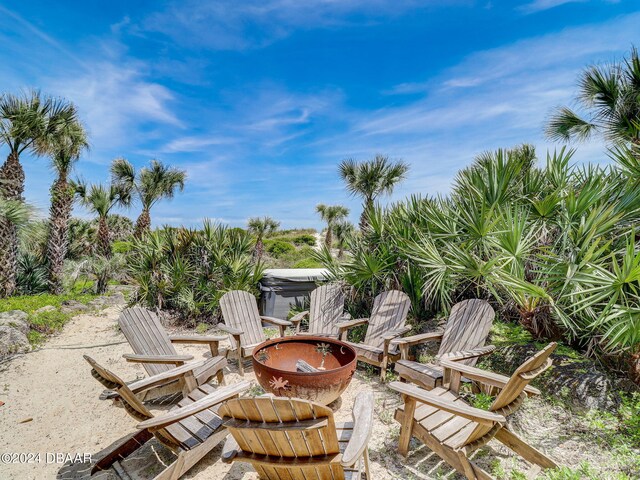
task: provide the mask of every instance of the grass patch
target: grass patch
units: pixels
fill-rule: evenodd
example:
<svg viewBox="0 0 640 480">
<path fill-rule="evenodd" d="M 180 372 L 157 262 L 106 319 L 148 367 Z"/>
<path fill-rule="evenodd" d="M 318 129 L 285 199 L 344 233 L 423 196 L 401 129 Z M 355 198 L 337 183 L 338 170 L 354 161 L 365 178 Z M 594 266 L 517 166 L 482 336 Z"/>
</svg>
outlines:
<svg viewBox="0 0 640 480">
<path fill-rule="evenodd" d="M 16 296 L 3 299 L 0 300 L 0 312 L 5 312 L 15 310 L 20 310 L 28 313 L 28 319 L 31 329 L 27 336 L 28 339 L 32 345 L 37 345 L 43 342 L 48 334 L 54 333 L 60 330 L 64 325 L 74 314 L 69 314 L 63 313 L 60 309 L 64 301 L 72 300 L 86 304 L 98 296 L 90 293 L 81 293 L 86 287 L 86 282 L 82 282 L 75 285 L 70 292 L 62 295 L 54 295 L 46 293 L 33 295 Z M 56 307 L 56 310 L 35 313 L 38 309 L 50 305 Z"/>
</svg>

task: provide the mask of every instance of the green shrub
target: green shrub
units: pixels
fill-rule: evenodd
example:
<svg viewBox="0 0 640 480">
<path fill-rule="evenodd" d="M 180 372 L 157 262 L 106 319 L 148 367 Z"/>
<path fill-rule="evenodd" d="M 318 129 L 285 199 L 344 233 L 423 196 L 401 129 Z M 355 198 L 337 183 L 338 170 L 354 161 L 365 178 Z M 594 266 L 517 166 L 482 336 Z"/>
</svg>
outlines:
<svg viewBox="0 0 640 480">
<path fill-rule="evenodd" d="M 312 246 L 312 247 L 316 245 L 316 238 L 314 235 L 308 234 L 302 234 L 296 236 L 292 238 L 293 243 L 298 246 L 306 245 L 308 246 Z"/>
<path fill-rule="evenodd" d="M 296 262 L 293 266 L 293 268 L 322 268 L 322 264 L 316 260 L 317 259 L 307 257 L 303 259 Z"/>
<path fill-rule="evenodd" d="M 131 242 L 127 241 L 115 241 L 112 245 L 112 249 L 113 253 L 118 254 L 125 254 L 131 251 L 132 246 Z"/>
<path fill-rule="evenodd" d="M 277 258 L 279 258 L 286 254 L 290 253 L 295 251 L 296 249 L 294 245 L 288 242 L 281 240 L 267 240 L 264 242 L 266 251 L 271 255 Z"/>
</svg>

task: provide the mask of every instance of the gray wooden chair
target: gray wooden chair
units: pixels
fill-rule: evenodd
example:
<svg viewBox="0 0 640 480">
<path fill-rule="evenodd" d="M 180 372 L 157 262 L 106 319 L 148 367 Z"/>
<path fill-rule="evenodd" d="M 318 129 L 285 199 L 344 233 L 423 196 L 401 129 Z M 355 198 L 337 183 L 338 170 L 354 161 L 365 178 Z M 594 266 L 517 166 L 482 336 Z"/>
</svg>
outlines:
<svg viewBox="0 0 640 480">
<path fill-rule="evenodd" d="M 218 410 L 231 436 L 223 448 L 222 461 L 228 463 L 236 461 L 251 463 L 262 479 L 276 480 L 287 479 L 348 479 L 359 480 L 363 469 L 367 479 L 371 479 L 369 467 L 368 442 L 372 432 L 374 400 L 372 392 L 362 392 L 356 398 L 352 413 L 353 422 L 335 424 L 331 408 L 304 400 L 272 397 L 244 398 L 226 401 Z"/>
<path fill-rule="evenodd" d="M 295 325 L 295 334 L 306 334 L 310 335 L 338 337 L 339 333 L 338 322 L 350 319 L 350 316 L 344 312 L 345 296 L 340 285 L 335 283 L 331 283 L 318 287 L 311 292 L 310 299 L 310 307 L 308 311 L 304 311 L 294 316 L 289 320 Z M 308 331 L 302 332 L 300 328 L 301 321 L 308 316 Z"/>
<path fill-rule="evenodd" d="M 404 406 L 396 410 L 395 418 L 401 425 L 399 452 L 403 455 L 407 455 L 411 437 L 415 437 L 460 473 L 470 480 L 496 480 L 492 476 L 469 458 L 472 453 L 493 439 L 499 441 L 533 465 L 526 478 L 534 478 L 541 468 L 557 468 L 557 463 L 515 435 L 508 427 L 507 420 L 521 406 L 527 395 L 539 395 L 540 391 L 527 384 L 550 367 L 552 362 L 549 357 L 557 345 L 552 343 L 525 361 L 510 378 L 464 364 L 465 357 L 452 355 L 441 361 L 450 379 L 449 383 L 429 391 L 407 383 L 391 382 L 389 387 L 403 395 Z M 472 407 L 458 396 L 462 375 L 490 390 L 498 391 L 488 411 Z"/>
<path fill-rule="evenodd" d="M 208 346 L 212 356 L 198 367 L 194 366 L 192 373 L 197 384 L 200 385 L 208 382 L 215 376 L 221 385 L 224 380 L 223 368 L 226 364 L 224 357 L 218 355 L 219 342 L 226 340 L 226 336 L 180 335 L 168 336 L 156 314 L 144 308 L 135 307 L 124 309 L 118 320 L 120 328 L 135 354 L 126 354 L 122 357 L 130 362 L 141 363 L 148 375 L 157 375 L 183 365 L 195 358 L 191 355 L 179 355 L 174 347 L 175 343 L 203 344 Z M 156 396 L 168 394 L 182 390 L 181 380 L 165 386 L 152 394 Z"/>
<path fill-rule="evenodd" d="M 243 359 L 251 355 L 255 346 L 267 340 L 263 329 L 262 322 L 277 326 L 281 337 L 284 336 L 286 327 L 293 325 L 290 321 L 259 315 L 256 297 L 247 291 L 235 290 L 225 293 L 220 299 L 220 306 L 225 323 L 216 325 L 219 329 L 228 333 L 232 349 L 236 350 L 240 374 L 244 375 Z"/>
<path fill-rule="evenodd" d="M 408 332 L 411 328 L 405 325 L 406 318 L 411 304 L 408 296 L 403 291 L 391 290 L 379 294 L 374 300 L 372 312 L 370 317 L 345 321 L 338 324 L 341 340 L 346 342 L 356 350 L 359 360 L 381 368 L 380 379 L 385 380 L 387 365 L 400 358 L 400 348 L 390 343 L 395 339 Z M 358 344 L 347 341 L 348 330 L 359 325 L 367 325 L 367 331 L 364 341 Z"/>
<path fill-rule="evenodd" d="M 444 369 L 439 362 L 446 354 L 465 352 L 465 358 L 460 362 L 466 365 L 475 366 L 478 357 L 492 351 L 494 347 L 484 347 L 495 316 L 495 312 L 487 301 L 477 299 L 468 299 L 455 304 L 451 310 L 444 331 L 430 332 L 393 340 L 391 344 L 399 346 L 402 358 L 395 363 L 395 371 L 400 375 L 401 379 L 417 384 L 429 390 L 443 384 Z M 425 364 L 414 361 L 408 360 L 408 351 L 411 346 L 431 341 L 440 341 L 440 347 L 434 362 Z"/>
<path fill-rule="evenodd" d="M 139 398 L 140 394 L 149 389 L 181 377 L 190 370 L 190 365 L 183 365 L 133 383 L 127 384 L 116 375 L 103 367 L 90 357 L 85 355 L 85 360 L 92 366 L 92 375 L 106 387 L 115 390 L 127 412 L 139 422 L 137 427 L 139 431 L 128 436 L 118 442 L 96 462 L 92 469 L 91 475 L 110 468 L 132 454 L 153 437 L 173 451 L 178 456 L 174 462 L 164 467 L 154 480 L 177 480 L 221 442 L 228 434 L 218 413 L 218 406 L 224 401 L 235 398 L 250 388 L 250 382 L 242 381 L 234 385 L 214 387 L 208 384 L 197 385 L 193 379 L 186 381 L 184 398 L 175 406 L 165 413 L 155 416 L 148 410 Z M 206 360 L 195 363 L 204 364 Z"/>
</svg>

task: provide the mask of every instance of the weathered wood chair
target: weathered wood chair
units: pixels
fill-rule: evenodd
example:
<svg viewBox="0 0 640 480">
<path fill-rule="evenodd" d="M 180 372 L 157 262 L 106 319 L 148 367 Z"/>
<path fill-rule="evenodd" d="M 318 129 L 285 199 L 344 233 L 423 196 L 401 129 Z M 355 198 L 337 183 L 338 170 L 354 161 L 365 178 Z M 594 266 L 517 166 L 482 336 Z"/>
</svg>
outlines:
<svg viewBox="0 0 640 480">
<path fill-rule="evenodd" d="M 453 353 L 466 352 L 466 357 L 459 361 L 463 364 L 472 366 L 476 364 L 478 356 L 491 352 L 494 347 L 484 347 L 488 335 L 495 316 L 495 312 L 488 302 L 478 299 L 468 299 L 455 304 L 451 310 L 444 331 L 432 332 L 392 340 L 391 344 L 399 346 L 402 358 L 395 363 L 395 370 L 403 380 L 409 381 L 430 390 L 443 384 L 443 368 L 438 361 L 448 354 Z M 430 341 L 440 341 L 440 347 L 434 362 L 425 364 L 414 361 L 408 360 L 409 348 L 414 345 L 425 343 Z"/>
<path fill-rule="evenodd" d="M 307 334 L 311 335 L 339 337 L 339 330 L 337 324 L 341 321 L 347 321 L 350 317 L 344 311 L 345 296 L 340 285 L 335 283 L 331 283 L 318 287 L 311 292 L 310 299 L 310 310 L 299 313 L 289 320 L 295 325 L 295 334 Z M 301 322 L 307 316 L 309 320 L 309 324 L 307 332 L 300 332 L 300 326 Z"/>
<path fill-rule="evenodd" d="M 223 402 L 236 397 L 250 388 L 250 382 L 242 381 L 234 385 L 214 387 L 208 384 L 196 385 L 194 381 L 185 383 L 185 397 L 168 412 L 156 417 L 145 407 L 138 397 L 141 392 L 172 379 L 178 378 L 190 368 L 187 364 L 128 385 L 116 375 L 100 365 L 90 357 L 85 355 L 85 359 L 92 366 L 92 375 L 105 386 L 115 390 L 121 399 L 125 410 L 134 418 L 140 422 L 137 426 L 138 432 L 130 435 L 119 442 L 94 465 L 91 474 L 108 469 L 134 452 L 153 437 L 172 450 L 177 456 L 176 460 L 155 477 L 155 480 L 174 480 L 179 478 L 222 441 L 228 434 L 217 411 L 217 407 Z"/>
<path fill-rule="evenodd" d="M 255 346 L 267 340 L 262 325 L 262 321 L 277 326 L 281 337 L 284 336 L 286 327 L 293 326 L 291 322 L 273 317 L 261 316 L 258 310 L 256 298 L 250 293 L 245 291 L 235 290 L 225 293 L 220 299 L 220 306 L 225 323 L 216 325 L 219 329 L 228 333 L 231 346 L 237 353 L 239 373 L 244 376 L 243 358 L 250 357 Z"/>
<path fill-rule="evenodd" d="M 404 406 L 396 410 L 395 418 L 401 425 L 399 452 L 403 455 L 407 455 L 411 436 L 415 436 L 461 474 L 472 480 L 496 480 L 492 476 L 472 461 L 469 456 L 492 439 L 500 441 L 533 465 L 529 473 L 529 478 L 533 478 L 541 468 L 557 468 L 557 463 L 515 435 L 506 425 L 507 418 L 519 408 L 527 395 L 541 394 L 538 389 L 528 386 L 529 382 L 550 367 L 552 362 L 549 357 L 556 347 L 556 343 L 551 343 L 522 364 L 510 378 L 463 364 L 453 355 L 441 361 L 442 366 L 450 372 L 450 383 L 447 388 L 440 387 L 427 391 L 414 385 L 398 382 L 389 383 L 390 388 L 401 393 L 404 399 Z M 472 407 L 459 397 L 458 391 L 462 375 L 498 392 L 488 411 Z"/>
<path fill-rule="evenodd" d="M 251 463 L 261 478 L 277 480 L 284 479 L 359 479 L 363 468 L 367 479 L 371 479 L 369 469 L 368 442 L 372 431 L 374 402 L 372 392 L 362 392 L 356 398 L 352 413 L 353 422 L 336 425 L 330 408 L 304 400 L 265 396 L 251 399 L 245 398 L 228 401 L 220 407 L 219 414 L 223 417 L 224 425 L 232 435 L 224 445 L 221 461 L 229 463 L 235 461 Z"/>
<path fill-rule="evenodd" d="M 395 290 L 390 290 L 379 294 L 374 300 L 372 312 L 370 317 L 345 321 L 338 324 L 341 340 L 346 342 L 356 350 L 359 360 L 381 368 L 380 377 L 383 381 L 386 376 L 386 369 L 389 363 L 395 361 L 400 358 L 400 352 L 398 347 L 391 344 L 392 340 L 408 332 L 411 328 L 404 325 L 410 306 L 410 299 L 405 293 Z M 347 341 L 348 330 L 356 326 L 367 324 L 367 331 L 363 343 L 353 343 Z"/>
<path fill-rule="evenodd" d="M 173 343 L 205 344 L 209 346 L 212 357 L 198 367 L 194 367 L 192 373 L 196 383 L 200 385 L 208 382 L 215 376 L 220 384 L 224 382 L 223 368 L 226 364 L 224 357 L 218 355 L 219 342 L 226 340 L 226 336 L 180 335 L 168 336 L 157 315 L 149 310 L 138 307 L 124 309 L 118 320 L 120 328 L 135 354 L 126 354 L 122 357 L 131 362 L 141 363 L 149 376 L 161 374 L 195 359 L 192 355 L 178 355 Z M 152 392 L 153 396 L 165 395 L 184 389 L 181 379 Z"/>
</svg>

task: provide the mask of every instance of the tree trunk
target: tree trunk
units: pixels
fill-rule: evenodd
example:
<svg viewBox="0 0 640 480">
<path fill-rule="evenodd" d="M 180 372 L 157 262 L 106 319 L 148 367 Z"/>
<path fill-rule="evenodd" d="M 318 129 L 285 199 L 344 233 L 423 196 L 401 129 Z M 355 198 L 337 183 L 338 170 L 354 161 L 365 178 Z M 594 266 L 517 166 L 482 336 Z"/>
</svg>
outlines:
<svg viewBox="0 0 640 480">
<path fill-rule="evenodd" d="M 325 244 L 329 251 L 331 250 L 332 246 L 332 225 L 328 224 L 325 237 Z"/>
<path fill-rule="evenodd" d="M 370 211 L 374 208 L 374 204 L 373 199 L 367 198 L 363 205 L 363 212 L 361 213 L 359 225 L 360 231 L 364 234 L 366 230 L 368 230 L 369 226 L 368 213 Z"/>
<path fill-rule="evenodd" d="M 261 259 L 264 253 L 264 245 L 262 239 L 263 238 L 257 238 L 256 241 L 254 249 L 254 256 L 257 260 Z"/>
<path fill-rule="evenodd" d="M 73 192 L 67 181 L 66 175 L 60 177 L 52 187 L 52 200 L 50 210 L 50 221 L 47 245 L 47 253 L 49 284 L 49 289 L 52 294 L 61 294 L 63 289 L 63 268 L 68 249 L 68 225 L 71 214 L 73 199 Z"/>
<path fill-rule="evenodd" d="M 16 226 L 4 217 L 0 217 L 0 298 L 9 296 L 14 294 L 16 287 L 16 276 L 18 249 L 18 238 Z M 19 160 L 19 155 L 15 152 L 10 153 L 5 162 L 0 169 L 0 192 L 5 199 L 13 201 L 23 201 L 22 194 L 24 190 L 24 172 Z"/>
<path fill-rule="evenodd" d="M 630 367 L 629 371 L 630 377 L 637 385 L 640 385 L 640 351 L 631 355 L 630 360 Z"/>
<path fill-rule="evenodd" d="M 134 236 L 136 238 L 141 238 L 150 231 L 151 221 L 150 212 L 148 208 L 143 208 L 143 209 L 136 222 Z"/>
<path fill-rule="evenodd" d="M 97 250 L 99 254 L 107 258 L 111 258 L 112 255 L 110 241 L 110 234 L 108 225 L 106 217 L 99 217 L 98 234 L 98 246 Z"/>
</svg>

